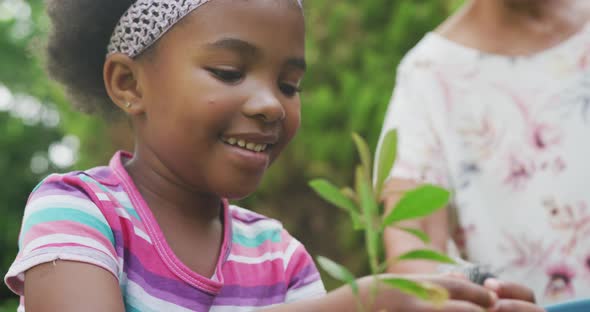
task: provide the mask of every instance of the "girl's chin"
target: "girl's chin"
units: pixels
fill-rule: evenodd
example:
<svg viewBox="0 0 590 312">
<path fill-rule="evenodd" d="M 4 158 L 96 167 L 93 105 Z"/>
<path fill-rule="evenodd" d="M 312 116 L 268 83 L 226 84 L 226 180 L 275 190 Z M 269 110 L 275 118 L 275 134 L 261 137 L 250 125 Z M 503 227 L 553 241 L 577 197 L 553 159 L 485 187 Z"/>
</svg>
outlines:
<svg viewBox="0 0 590 312">
<path fill-rule="evenodd" d="M 239 189 L 236 189 L 224 192 L 222 194 L 220 197 L 229 199 L 230 200 L 239 200 L 247 197 L 256 191 L 258 184 L 259 183 L 253 183 L 249 185 L 247 186 L 249 187 L 244 187 L 244 186 Z"/>
</svg>

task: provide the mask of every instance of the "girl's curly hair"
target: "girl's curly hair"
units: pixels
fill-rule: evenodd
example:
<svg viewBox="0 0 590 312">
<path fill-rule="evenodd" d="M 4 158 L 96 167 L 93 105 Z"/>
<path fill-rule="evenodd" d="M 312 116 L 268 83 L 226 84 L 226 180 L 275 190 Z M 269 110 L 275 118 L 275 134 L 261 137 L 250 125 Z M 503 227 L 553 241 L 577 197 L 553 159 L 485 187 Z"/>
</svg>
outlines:
<svg viewBox="0 0 590 312">
<path fill-rule="evenodd" d="M 118 111 L 107 94 L 103 80 L 103 68 L 107 51 L 107 46 L 116 24 L 125 11 L 130 7 L 134 0 L 47 0 L 47 12 L 53 25 L 48 40 L 46 50 L 47 69 L 50 76 L 64 85 L 73 105 L 80 110 L 87 113 L 98 113 L 108 116 L 113 116 Z"/>
</svg>

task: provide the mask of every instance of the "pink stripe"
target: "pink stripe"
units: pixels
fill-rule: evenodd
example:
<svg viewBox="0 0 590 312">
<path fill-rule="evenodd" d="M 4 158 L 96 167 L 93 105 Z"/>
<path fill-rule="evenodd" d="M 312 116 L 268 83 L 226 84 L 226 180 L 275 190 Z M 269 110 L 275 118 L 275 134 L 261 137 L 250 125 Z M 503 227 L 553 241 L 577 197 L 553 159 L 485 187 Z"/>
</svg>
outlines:
<svg viewBox="0 0 590 312">
<path fill-rule="evenodd" d="M 257 264 L 247 264 L 231 261 L 226 262 L 223 268 L 223 274 L 225 281 L 225 285 L 238 285 L 246 287 L 255 286 L 269 286 L 286 281 L 285 274 L 283 267 L 283 263 L 281 259 L 278 259 Z"/>
<path fill-rule="evenodd" d="M 122 217 L 116 210 L 115 213 L 119 219 L 120 217 L 121 222 L 130 223 L 135 227 L 141 230 L 147 234 L 147 231 L 145 227 L 144 223 L 137 219 L 126 211 L 125 208 L 119 205 L 118 200 L 117 202 L 113 202 L 113 204 L 117 203 L 116 208 L 118 208 L 125 211 L 129 217 L 130 218 Z"/>
<path fill-rule="evenodd" d="M 303 269 L 309 265 L 312 261 L 310 257 L 307 253 L 302 245 L 299 245 L 293 254 L 290 260 L 289 259 L 289 264 L 286 270 L 286 276 L 290 279 L 295 276 Z"/>
<path fill-rule="evenodd" d="M 23 246 L 25 246 L 32 241 L 43 236 L 55 234 L 63 234 L 80 236 L 90 238 L 96 241 L 105 247 L 111 254 L 114 259 L 117 259 L 117 254 L 110 240 L 104 236 L 101 232 L 89 226 L 79 223 L 71 221 L 55 221 L 51 222 L 46 222 L 35 225 L 28 230 L 23 239 Z M 47 245 L 39 247 L 45 247 Z"/>
<path fill-rule="evenodd" d="M 289 243 L 291 239 L 283 233 L 281 242 L 277 243 L 271 242 L 269 239 L 262 244 L 254 248 L 246 247 L 234 242 L 231 249 L 231 254 L 237 256 L 254 257 L 258 257 L 268 252 L 273 252 L 271 253 L 280 252 L 285 252 L 288 247 Z"/>
<path fill-rule="evenodd" d="M 54 247 L 86 247 L 91 248 L 86 245 L 81 244 L 77 243 L 49 243 L 42 246 L 40 246 L 31 250 L 31 251 L 35 251 L 40 249 Z M 97 251 L 102 252 L 102 251 L 92 248 Z"/>
</svg>

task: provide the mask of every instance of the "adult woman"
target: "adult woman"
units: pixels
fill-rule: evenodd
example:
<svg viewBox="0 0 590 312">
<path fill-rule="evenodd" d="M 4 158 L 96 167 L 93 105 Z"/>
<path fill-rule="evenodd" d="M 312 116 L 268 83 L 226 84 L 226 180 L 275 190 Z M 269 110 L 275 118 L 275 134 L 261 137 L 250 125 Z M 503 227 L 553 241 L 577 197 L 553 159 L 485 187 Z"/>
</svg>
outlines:
<svg viewBox="0 0 590 312">
<path fill-rule="evenodd" d="M 555 0 L 547 1 L 525 0 L 470 0 L 435 31 L 428 34 L 404 59 L 399 67 L 397 84 L 384 124 L 383 132 L 395 127 L 400 130 L 398 162 L 391 174 L 386 201 L 389 208 L 404 190 L 425 182 L 438 184 L 451 188 L 455 195 L 451 208 L 426 219 L 408 224 L 424 229 L 433 239 L 432 247 L 445 250 L 448 238 L 453 237 L 469 260 L 489 266 L 506 279 L 524 284 L 534 289 L 539 300 L 544 303 L 590 296 L 590 241 L 582 239 L 590 233 L 590 194 L 584 185 L 590 176 L 586 161 L 590 156 L 590 77 L 588 70 L 590 51 L 590 2 L 579 0 Z M 421 242 L 400 231 L 389 228 L 384 237 L 388 255 L 393 256 L 420 246 Z M 435 264 L 412 262 L 389 267 L 392 272 L 422 272 L 435 270 Z M 457 219 L 459 227 L 452 226 Z"/>
</svg>

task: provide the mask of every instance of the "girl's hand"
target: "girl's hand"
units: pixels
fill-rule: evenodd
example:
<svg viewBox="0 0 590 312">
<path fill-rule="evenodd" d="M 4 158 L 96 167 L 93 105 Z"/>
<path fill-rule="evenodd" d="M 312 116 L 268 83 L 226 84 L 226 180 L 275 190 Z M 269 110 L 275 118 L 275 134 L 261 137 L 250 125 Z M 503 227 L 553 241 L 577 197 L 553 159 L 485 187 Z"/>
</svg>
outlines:
<svg viewBox="0 0 590 312">
<path fill-rule="evenodd" d="M 399 290 L 380 284 L 378 290 L 377 295 L 371 307 L 370 304 L 371 291 L 373 286 L 373 277 L 365 277 L 357 280 L 361 300 L 366 311 L 420 312 L 483 312 L 493 307 L 496 302 L 497 297 L 493 292 L 488 289 L 465 280 L 444 276 L 415 276 L 409 275 L 404 277 L 412 280 L 432 283 L 440 286 L 446 289 L 449 293 L 450 299 L 441 306 L 437 306 L 401 292 Z M 328 299 L 319 311 L 356 311 L 356 301 L 350 287 L 344 286 L 327 295 L 325 299 Z M 382 277 L 391 277 L 388 275 Z"/>
<path fill-rule="evenodd" d="M 508 312 L 512 311 L 533 312 L 540 312 L 545 310 L 535 304 L 535 300 L 534 293 L 527 287 L 514 283 L 492 279 L 487 279 L 484 284 L 485 287 L 495 292 L 499 299 L 495 306 L 489 311 L 494 312 Z"/>
</svg>

